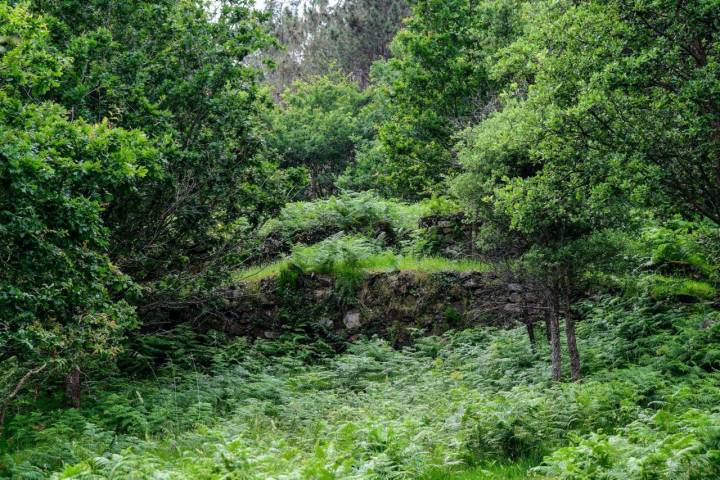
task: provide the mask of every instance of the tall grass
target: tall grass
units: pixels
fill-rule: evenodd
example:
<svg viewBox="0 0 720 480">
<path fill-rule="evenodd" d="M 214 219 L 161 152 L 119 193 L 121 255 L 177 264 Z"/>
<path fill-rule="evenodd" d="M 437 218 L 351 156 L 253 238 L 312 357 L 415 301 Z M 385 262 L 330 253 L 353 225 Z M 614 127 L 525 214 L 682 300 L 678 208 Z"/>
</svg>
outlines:
<svg viewBox="0 0 720 480">
<path fill-rule="evenodd" d="M 362 268 L 369 271 L 382 271 L 407 270 L 431 273 L 444 271 L 465 272 L 471 271 L 480 272 L 486 271 L 490 268 L 487 263 L 476 260 L 453 260 L 441 257 L 418 257 L 399 255 L 394 255 L 390 258 L 386 255 L 370 257 L 362 263 Z"/>
<path fill-rule="evenodd" d="M 527 355 L 532 354 L 521 332 L 471 332 L 423 340 L 414 348 L 398 352 L 381 340 L 365 340 L 349 347 L 349 352 L 314 365 L 303 364 L 301 351 L 292 351 L 280 340 L 259 342 L 251 346 L 242 341 L 211 350 L 215 362 L 206 373 L 168 365 L 152 380 L 108 379 L 97 385 L 89 397 L 96 401 L 82 411 L 50 410 L 12 419 L 13 453 L 4 458 L 0 473 L 16 478 L 50 477 L 65 478 L 306 478 L 388 479 L 449 478 L 487 456 L 482 468 L 491 469 L 494 452 L 478 447 L 474 439 L 481 408 L 490 416 L 498 417 L 501 406 L 494 398 L 499 390 L 517 385 L 528 378 L 518 372 L 503 379 L 483 376 L 483 370 L 496 370 L 501 361 L 509 369 L 517 367 L 500 359 L 497 352 L 516 341 Z M 541 362 L 532 367 L 544 379 L 546 366 Z"/>
<path fill-rule="evenodd" d="M 283 259 L 277 261 L 261 265 L 250 266 L 234 273 L 232 277 L 232 281 L 239 282 L 254 282 L 279 275 L 289 264 L 288 259 Z"/>
<path fill-rule="evenodd" d="M 717 287 L 716 270 L 703 267 L 717 264 L 718 253 L 698 255 L 699 242 L 678 241 L 664 230 L 652 230 L 651 252 L 636 252 L 645 271 L 573 306 L 580 319 L 577 330 L 585 380 L 580 383 L 550 383 L 547 342 L 531 347 L 523 327 L 509 330 L 476 329 L 417 339 L 412 346 L 398 351 L 379 338 L 360 338 L 337 356 L 324 344 L 292 331 L 276 339 L 228 339 L 217 333 L 198 334 L 187 328 L 143 337 L 124 361 L 145 366 L 146 376 L 116 375 L 88 383 L 83 410 L 63 409 L 58 398 L 23 396 L 23 409 L 12 412 L 0 441 L 0 477 L 13 479 L 60 478 L 95 479 L 276 479 L 439 480 L 492 479 L 595 480 L 599 479 L 716 480 L 720 475 L 720 313 L 709 297 Z M 398 269 L 439 270 L 483 269 L 483 264 L 402 257 L 363 237 L 339 235 L 311 247 L 297 247 L 285 261 L 238 273 L 238 279 L 280 274 L 292 268 L 330 274 Z M 693 297 L 673 283 L 670 295 L 657 295 L 657 278 L 703 281 L 714 290 Z M 677 302 L 678 292 L 696 300 Z"/>
</svg>

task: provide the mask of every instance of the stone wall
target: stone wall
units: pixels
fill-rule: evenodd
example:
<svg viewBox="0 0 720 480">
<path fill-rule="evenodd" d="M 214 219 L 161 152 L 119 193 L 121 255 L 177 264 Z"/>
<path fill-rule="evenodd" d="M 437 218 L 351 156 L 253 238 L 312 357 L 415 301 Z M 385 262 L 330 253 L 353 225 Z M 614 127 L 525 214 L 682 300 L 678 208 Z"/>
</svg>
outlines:
<svg viewBox="0 0 720 480">
<path fill-rule="evenodd" d="M 243 336 L 274 338 L 286 333 L 296 333 L 321 338 L 333 345 L 339 346 L 362 335 L 368 336 L 379 335 L 398 345 L 409 344 L 414 335 L 440 334 L 449 329 L 460 329 L 478 325 L 505 327 L 512 325 L 520 318 L 524 302 L 533 300 L 524 298 L 520 285 L 505 283 L 491 273 L 467 272 L 443 272 L 430 274 L 411 271 L 368 274 L 351 294 L 339 292 L 334 279 L 326 276 L 304 275 L 265 279 L 257 283 L 237 284 L 223 290 L 220 303 L 201 312 L 188 312 L 204 326 Z"/>
</svg>

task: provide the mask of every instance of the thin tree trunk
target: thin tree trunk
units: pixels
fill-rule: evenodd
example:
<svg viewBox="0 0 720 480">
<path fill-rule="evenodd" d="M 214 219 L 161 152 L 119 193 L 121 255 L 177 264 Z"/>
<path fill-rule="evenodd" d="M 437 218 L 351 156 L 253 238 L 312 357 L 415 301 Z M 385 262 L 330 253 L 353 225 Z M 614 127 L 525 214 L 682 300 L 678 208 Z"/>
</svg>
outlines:
<svg viewBox="0 0 720 480">
<path fill-rule="evenodd" d="M 80 408 L 81 390 L 81 372 L 79 367 L 75 366 L 71 372 L 66 377 L 66 383 L 65 387 L 67 400 L 69 406 L 76 409 Z"/>
<path fill-rule="evenodd" d="M 533 352 L 537 351 L 536 350 L 536 340 L 533 322 L 528 318 L 526 318 L 525 321 L 526 328 L 531 347 Z"/>
<path fill-rule="evenodd" d="M 551 308 L 546 310 L 546 321 L 549 326 L 551 351 L 552 371 L 552 379 L 556 381 L 561 381 L 561 357 L 560 332 L 558 314 L 558 302 L 555 292 L 550 292 L 551 302 Z"/>
<path fill-rule="evenodd" d="M 579 353 L 576 341 L 575 324 L 575 320 L 572 314 L 568 312 L 565 319 L 565 323 L 566 337 L 570 363 L 571 375 L 572 381 L 577 381 L 581 379 L 581 369 Z"/>
<path fill-rule="evenodd" d="M 566 338 L 569 356 L 571 373 L 571 377 L 573 381 L 579 381 L 581 377 L 581 369 L 579 352 L 577 346 L 575 324 L 575 318 L 571 308 L 571 288 L 568 276 L 566 275 L 564 279 L 564 292 L 565 322 Z"/>
<path fill-rule="evenodd" d="M 523 321 L 526 327 L 529 340 L 533 352 L 537 351 L 536 350 L 536 339 L 533 321 L 529 313 L 527 298 L 527 291 L 525 290 L 526 286 L 524 286 L 523 293 Z"/>
<path fill-rule="evenodd" d="M 549 310 L 545 309 L 547 310 L 544 310 L 544 317 L 545 331 L 546 337 L 548 344 L 551 344 L 551 339 L 552 341 L 551 335 L 550 314 Z"/>
<path fill-rule="evenodd" d="M 310 186 L 309 184 L 310 192 L 310 199 L 318 199 L 322 197 L 322 194 L 320 186 L 320 170 L 314 169 L 316 168 L 311 168 L 309 173 L 310 179 Z"/>
</svg>

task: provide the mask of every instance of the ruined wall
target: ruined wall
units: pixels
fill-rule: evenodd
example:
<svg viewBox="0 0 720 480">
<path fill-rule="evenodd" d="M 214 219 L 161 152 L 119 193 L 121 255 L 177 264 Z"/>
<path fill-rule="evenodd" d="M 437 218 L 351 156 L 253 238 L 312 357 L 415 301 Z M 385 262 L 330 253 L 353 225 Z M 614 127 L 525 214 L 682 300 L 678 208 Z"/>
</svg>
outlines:
<svg viewBox="0 0 720 480">
<path fill-rule="evenodd" d="M 519 286 L 505 283 L 490 273 L 468 272 L 443 272 L 430 274 L 410 271 L 368 274 L 350 293 L 346 288 L 338 288 L 337 281 L 331 277 L 312 275 L 299 275 L 265 279 L 259 282 L 233 285 L 222 292 L 221 301 L 211 309 L 194 313 L 207 328 L 219 329 L 231 334 L 253 337 L 275 338 L 285 333 L 299 333 L 324 339 L 334 345 L 341 345 L 361 334 L 366 336 L 379 335 L 398 345 L 410 343 L 413 335 L 439 334 L 450 329 L 460 329 L 475 325 L 510 326 L 520 317 L 525 299 Z"/>
<path fill-rule="evenodd" d="M 257 263 L 264 263 L 276 260 L 291 252 L 294 245 L 312 245 L 341 232 L 350 233 L 358 233 L 380 240 L 386 248 L 397 247 L 399 239 L 392 225 L 388 221 L 381 220 L 359 228 L 343 228 L 338 225 L 326 225 L 307 230 L 300 230 L 288 235 L 281 232 L 274 232 L 267 236 L 259 245 L 257 254 L 252 260 Z"/>
</svg>

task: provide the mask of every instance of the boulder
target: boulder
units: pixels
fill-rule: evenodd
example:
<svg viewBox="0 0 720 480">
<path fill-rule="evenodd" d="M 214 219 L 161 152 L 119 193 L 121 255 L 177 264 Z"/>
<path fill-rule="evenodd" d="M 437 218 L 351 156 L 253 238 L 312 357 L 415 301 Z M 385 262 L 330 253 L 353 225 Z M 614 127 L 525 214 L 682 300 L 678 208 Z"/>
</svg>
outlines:
<svg viewBox="0 0 720 480">
<path fill-rule="evenodd" d="M 362 324 L 361 319 L 360 312 L 356 311 L 350 311 L 345 314 L 343 319 L 343 323 L 348 330 L 354 330 L 360 328 Z"/>
</svg>

